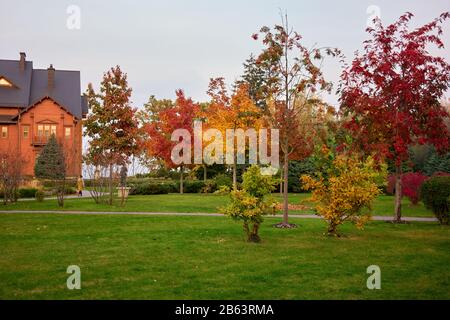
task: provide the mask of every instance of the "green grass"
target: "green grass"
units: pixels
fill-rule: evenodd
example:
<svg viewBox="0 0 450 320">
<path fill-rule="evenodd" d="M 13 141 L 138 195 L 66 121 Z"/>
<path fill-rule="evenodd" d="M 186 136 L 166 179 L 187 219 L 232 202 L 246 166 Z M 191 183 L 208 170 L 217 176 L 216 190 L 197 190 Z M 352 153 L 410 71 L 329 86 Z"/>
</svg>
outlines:
<svg viewBox="0 0 450 320">
<path fill-rule="evenodd" d="M 228 196 L 224 195 L 202 194 L 170 194 L 166 195 L 130 196 L 124 207 L 117 205 L 113 206 L 105 205 L 97 205 L 91 198 L 83 199 L 66 199 L 64 210 L 97 211 L 123 211 L 164 212 L 185 212 L 190 213 L 194 212 L 211 213 L 218 211 L 218 207 L 226 205 L 228 201 Z M 46 200 L 40 203 L 35 201 L 21 201 L 16 204 L 5 206 L 0 206 L 0 210 L 61 210 L 57 207 L 56 200 Z M 392 196 L 381 195 L 375 200 L 373 214 L 376 215 L 389 216 L 393 215 L 394 200 Z M 411 205 L 407 199 L 402 199 L 403 206 L 402 211 L 404 216 L 421 217 L 433 216 L 432 212 L 426 209 L 421 202 L 418 206 Z M 312 207 L 314 205 L 306 200 L 311 196 L 308 194 L 289 194 L 289 202 L 293 204 L 303 203 Z M 315 212 L 311 209 L 300 211 L 291 210 L 291 213 L 302 214 L 312 214 Z M 274 194 L 278 198 L 281 200 L 280 194 Z"/>
<path fill-rule="evenodd" d="M 250 244 L 245 242 L 240 224 L 224 217 L 144 216 L 122 215 L 108 216 L 96 215 L 28 214 L 0 214 L 0 299 L 395 299 L 450 299 L 449 283 L 450 241 L 449 228 L 432 223 L 415 223 L 396 225 L 384 222 L 370 222 L 363 231 L 348 225 L 342 227 L 343 238 L 330 238 L 323 236 L 325 226 L 322 220 L 292 220 L 300 225 L 298 229 L 286 230 L 277 229 L 270 226 L 277 219 L 267 218 L 261 229 L 262 244 Z M 374 264 L 381 267 L 382 290 L 367 290 L 366 285 L 366 267 Z M 82 289 L 70 291 L 66 287 L 66 267 L 77 264 L 81 269 Z"/>
</svg>

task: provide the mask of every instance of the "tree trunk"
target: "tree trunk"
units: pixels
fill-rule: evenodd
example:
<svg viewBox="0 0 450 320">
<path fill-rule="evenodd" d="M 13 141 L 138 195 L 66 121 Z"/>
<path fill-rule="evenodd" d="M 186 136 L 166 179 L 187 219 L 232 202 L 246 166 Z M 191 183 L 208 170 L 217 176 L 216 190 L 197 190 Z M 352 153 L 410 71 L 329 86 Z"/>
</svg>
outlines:
<svg viewBox="0 0 450 320">
<path fill-rule="evenodd" d="M 394 222 L 398 222 L 397 223 L 401 222 L 401 209 L 402 189 L 402 185 L 401 180 L 402 170 L 401 165 L 397 165 L 396 167 L 395 180 L 395 197 L 394 218 Z"/>
<path fill-rule="evenodd" d="M 258 234 L 259 228 L 259 223 L 254 223 L 253 226 L 252 230 L 250 234 L 250 236 L 248 240 L 250 242 L 258 243 L 262 240 L 261 239 Z"/>
<path fill-rule="evenodd" d="M 233 174 L 233 190 L 237 190 L 237 166 L 236 162 L 237 162 L 236 158 L 236 154 L 234 155 L 233 164 L 233 168 L 232 166 Z"/>
<path fill-rule="evenodd" d="M 243 229 L 245 233 L 247 236 L 248 239 L 250 232 L 248 224 L 245 220 L 243 224 Z"/>
<path fill-rule="evenodd" d="M 280 168 L 280 182 L 279 186 L 280 190 L 279 189 L 280 193 L 280 196 L 284 195 L 283 194 L 283 168 Z"/>
<path fill-rule="evenodd" d="M 62 185 L 57 192 L 58 204 L 61 207 L 65 206 L 64 205 L 65 186 L 65 178 L 62 182 Z"/>
<path fill-rule="evenodd" d="M 259 243 L 261 240 L 258 234 L 259 228 L 259 223 L 254 223 L 250 231 L 250 228 L 248 222 L 244 222 L 243 227 L 245 234 L 246 232 L 247 238 L 247 242 L 250 242 Z"/>
<path fill-rule="evenodd" d="M 337 226 L 338 226 L 335 222 L 331 221 L 328 221 L 328 227 L 327 234 L 328 236 L 332 236 L 339 237 L 339 234 L 337 232 Z"/>
<path fill-rule="evenodd" d="M 109 168 L 109 205 L 112 205 L 113 203 L 113 167 L 112 163 L 110 163 Z"/>
<path fill-rule="evenodd" d="M 203 165 L 203 170 L 204 168 L 203 175 L 203 179 L 205 183 L 207 179 L 207 166 L 205 165 Z"/>
<path fill-rule="evenodd" d="M 288 162 L 289 164 L 287 151 L 288 149 L 288 143 L 286 138 L 285 141 L 285 150 L 284 154 L 283 177 L 284 180 L 283 183 L 283 224 L 288 224 L 288 172 Z"/>
<path fill-rule="evenodd" d="M 182 165 L 180 168 L 180 194 L 183 194 L 184 188 L 183 184 L 184 182 L 184 168 Z"/>
</svg>

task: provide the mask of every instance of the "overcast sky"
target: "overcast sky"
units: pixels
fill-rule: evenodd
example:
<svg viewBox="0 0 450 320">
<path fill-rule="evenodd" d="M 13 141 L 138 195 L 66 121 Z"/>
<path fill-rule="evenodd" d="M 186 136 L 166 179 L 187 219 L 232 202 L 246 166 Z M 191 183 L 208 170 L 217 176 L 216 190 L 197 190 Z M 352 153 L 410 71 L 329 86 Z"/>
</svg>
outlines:
<svg viewBox="0 0 450 320">
<path fill-rule="evenodd" d="M 205 92 L 210 77 L 224 76 L 230 84 L 242 73 L 242 63 L 252 52 L 257 54 L 261 48 L 258 42 L 251 39 L 251 35 L 264 25 L 271 26 L 279 21 L 279 9 L 287 10 L 291 24 L 302 34 L 307 45 L 341 47 L 348 61 L 366 38 L 365 30 L 367 21 L 377 8 L 384 23 L 391 23 L 407 10 L 415 14 L 412 25 L 424 24 L 450 8 L 449 0 L 432 0 L 424 1 L 412 0 L 380 1 L 370 0 L 328 1 L 318 0 L 312 1 L 238 0 L 216 1 L 209 0 L 149 1 L 95 1 L 91 0 L 49 1 L 0 0 L 0 59 L 18 59 L 20 51 L 26 51 L 28 60 L 33 60 L 35 68 L 47 68 L 51 62 L 56 69 L 80 70 L 83 90 L 90 81 L 98 85 L 104 71 L 118 63 L 128 75 L 129 82 L 133 89 L 133 102 L 136 107 L 141 107 L 151 93 L 159 98 L 173 98 L 175 89 L 183 88 L 187 95 L 201 101 L 207 99 Z M 340 70 L 336 61 L 329 61 L 325 66 L 325 72 L 329 80 L 337 82 Z M 447 46 L 444 50 L 436 51 L 450 62 L 450 25 L 448 20 L 445 25 L 444 38 Z M 80 29 L 74 21 L 74 11 L 66 12 L 74 4 L 80 11 Z M 325 97 L 331 103 L 336 104 L 336 96 Z"/>
</svg>

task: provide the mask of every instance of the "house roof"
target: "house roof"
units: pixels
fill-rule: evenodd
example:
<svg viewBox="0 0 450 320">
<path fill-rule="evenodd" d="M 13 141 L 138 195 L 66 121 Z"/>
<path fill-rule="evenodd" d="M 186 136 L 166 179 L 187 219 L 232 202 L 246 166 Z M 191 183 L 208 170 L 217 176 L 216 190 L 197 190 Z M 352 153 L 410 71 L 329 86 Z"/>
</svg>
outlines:
<svg viewBox="0 0 450 320">
<path fill-rule="evenodd" d="M 20 65 L 18 60 L 0 60 L 0 77 L 5 77 L 17 87 L 0 87 L 0 107 L 17 107 L 26 109 L 45 97 L 49 97 L 60 105 L 77 118 L 80 119 L 87 114 L 87 102 L 85 98 L 80 95 L 80 71 L 54 70 L 54 76 L 53 87 L 49 89 L 49 71 L 46 69 L 33 69 L 33 63 L 30 61 L 26 61 L 24 71 L 20 70 Z"/>
<path fill-rule="evenodd" d="M 33 64 L 30 60 L 26 62 L 24 71 L 20 71 L 19 66 L 19 61 L 15 60 L 0 60 L 0 76 L 5 78 L 15 86 L 14 88 L 0 86 L 0 106 L 9 107 L 17 107 L 24 108 L 28 106 L 29 102 L 31 83 Z"/>
</svg>

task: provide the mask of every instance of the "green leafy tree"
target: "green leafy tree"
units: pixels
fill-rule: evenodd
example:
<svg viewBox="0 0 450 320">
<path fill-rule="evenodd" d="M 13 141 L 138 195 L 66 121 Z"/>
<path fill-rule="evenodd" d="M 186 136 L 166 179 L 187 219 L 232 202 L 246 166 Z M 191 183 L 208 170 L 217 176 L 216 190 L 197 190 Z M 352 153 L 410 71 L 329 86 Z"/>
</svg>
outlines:
<svg viewBox="0 0 450 320">
<path fill-rule="evenodd" d="M 66 179 L 66 164 L 65 157 L 62 146 L 57 141 L 55 135 L 52 135 L 37 158 L 34 167 L 35 176 L 40 179 L 47 179 L 53 182 L 55 192 L 57 196 L 58 204 L 61 208 L 64 206 L 65 181 Z"/>
<path fill-rule="evenodd" d="M 260 242 L 259 231 L 260 225 L 263 221 L 263 215 L 271 213 L 275 213 L 275 208 L 276 202 L 271 196 L 271 192 L 274 190 L 276 182 L 271 176 L 262 175 L 259 167 L 253 164 L 243 175 L 242 189 L 232 191 L 230 195 L 231 199 L 231 203 L 226 207 L 220 209 L 221 212 L 234 219 L 243 221 L 243 229 L 247 236 L 247 242 Z"/>
</svg>

